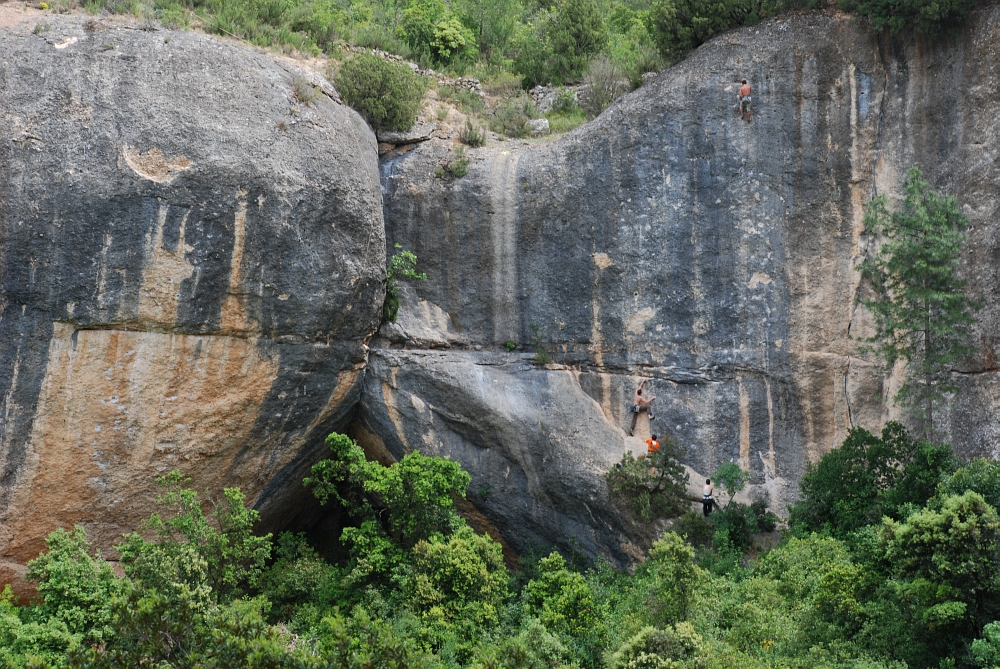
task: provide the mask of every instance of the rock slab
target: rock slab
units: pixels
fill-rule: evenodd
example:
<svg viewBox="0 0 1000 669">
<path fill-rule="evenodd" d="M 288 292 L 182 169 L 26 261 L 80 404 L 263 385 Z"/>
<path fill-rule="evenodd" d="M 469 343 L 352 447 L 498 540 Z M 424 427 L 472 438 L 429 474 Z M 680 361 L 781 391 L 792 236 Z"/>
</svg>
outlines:
<svg viewBox="0 0 1000 669">
<path fill-rule="evenodd" d="M 0 582 L 16 574 L 38 553 L 52 528 L 81 523 L 104 553 L 155 508 L 157 476 L 179 468 L 197 489 L 218 495 L 224 486 L 240 486 L 269 525 L 294 513 L 302 475 L 322 453 L 322 436 L 344 423 L 359 397 L 368 339 L 378 326 L 384 287 L 385 247 L 375 137 L 358 115 L 328 95 L 308 107 L 294 102 L 292 81 L 305 74 L 264 54 L 194 33 L 139 30 L 84 18 L 45 17 L 48 28 L 34 32 L 29 22 L 0 31 L 0 399 Z"/>
</svg>

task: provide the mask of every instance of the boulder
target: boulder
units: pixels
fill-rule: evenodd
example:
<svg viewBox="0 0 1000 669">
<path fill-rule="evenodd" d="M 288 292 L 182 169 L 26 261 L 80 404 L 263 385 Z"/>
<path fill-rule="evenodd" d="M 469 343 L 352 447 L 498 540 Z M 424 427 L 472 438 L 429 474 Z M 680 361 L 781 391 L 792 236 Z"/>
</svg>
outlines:
<svg viewBox="0 0 1000 669">
<path fill-rule="evenodd" d="M 45 16 L 49 27 L 35 35 L 33 20 L 0 30 L 0 422 L 0 583 L 7 580 L 39 553 L 50 530 L 81 524 L 106 556 L 115 557 L 110 547 L 156 508 L 157 477 L 178 468 L 197 489 L 219 496 L 223 487 L 239 485 L 263 515 L 265 529 L 290 520 L 299 508 L 300 479 L 323 453 L 322 436 L 345 423 L 358 399 L 368 339 L 378 326 L 384 289 L 385 246 L 375 138 L 358 115 L 327 94 L 308 106 L 294 100 L 293 81 L 311 75 L 256 51 L 195 33 L 139 30 L 80 17 Z"/>
<path fill-rule="evenodd" d="M 678 438 L 694 480 L 733 460 L 752 473 L 750 492 L 784 513 L 808 464 L 841 443 L 852 426 L 877 430 L 890 418 L 916 423 L 889 400 L 899 386 L 901 370 L 885 370 L 859 350 L 859 340 L 872 332 L 871 317 L 857 301 L 865 292 L 856 267 L 874 247 L 862 228 L 865 202 L 878 191 L 898 196 L 908 168 L 918 164 L 934 187 L 956 195 L 973 220 L 962 267 L 973 292 L 986 298 L 977 333 L 981 351 L 955 371 L 955 381 L 963 390 L 953 409 L 940 415 L 939 431 L 963 456 L 1000 454 L 995 346 L 1000 325 L 1000 277 L 994 259 L 1000 233 L 1000 117 L 988 112 L 990 93 L 1000 87 L 1000 71 L 993 67 L 1000 38 L 1000 8 L 978 10 L 957 39 L 919 44 L 870 32 L 864 21 L 833 11 L 781 17 L 719 36 L 611 106 L 599 118 L 552 143 L 531 148 L 516 142 L 477 151 L 465 178 L 447 183 L 432 177 L 445 149 L 430 142 L 383 163 L 387 241 L 415 252 L 429 280 L 412 284 L 418 298 L 400 308 L 400 322 L 446 317 L 462 343 L 431 352 L 416 340 L 376 350 L 364 384 L 362 423 L 397 457 L 414 448 L 457 459 L 491 495 L 503 484 L 503 497 L 474 501 L 517 551 L 529 537 L 617 560 L 645 539 L 602 496 L 601 473 L 626 452 L 641 453 L 650 430 Z M 627 436 L 631 395 L 642 378 L 655 401 L 656 422 L 640 417 L 635 439 Z M 741 122 L 733 104 L 743 77 L 754 86 L 754 122 Z M 545 365 L 502 353 L 510 346 L 553 362 Z"/>
<path fill-rule="evenodd" d="M 550 129 L 549 119 L 545 118 L 540 118 L 527 121 L 527 126 L 533 136 L 549 135 Z"/>
<path fill-rule="evenodd" d="M 417 121 L 410 130 L 402 131 L 398 131 L 378 130 L 377 137 L 379 142 L 392 145 L 407 144 L 426 141 L 432 137 L 437 129 L 437 126 L 432 123 L 421 121 Z"/>
</svg>

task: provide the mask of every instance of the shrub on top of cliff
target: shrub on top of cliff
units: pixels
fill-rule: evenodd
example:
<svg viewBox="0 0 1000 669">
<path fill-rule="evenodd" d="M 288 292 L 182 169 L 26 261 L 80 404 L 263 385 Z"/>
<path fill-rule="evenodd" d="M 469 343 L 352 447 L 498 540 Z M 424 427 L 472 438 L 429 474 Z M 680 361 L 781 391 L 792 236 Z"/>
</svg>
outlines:
<svg viewBox="0 0 1000 669">
<path fill-rule="evenodd" d="M 397 317 L 400 304 L 398 283 L 399 279 L 418 280 L 427 280 L 426 273 L 416 272 L 417 256 L 408 250 L 403 250 L 401 245 L 397 243 L 395 247 L 396 251 L 390 258 L 387 270 L 386 289 L 386 294 L 383 306 L 383 321 L 395 322 Z"/>
<path fill-rule="evenodd" d="M 313 86 L 308 80 L 303 77 L 296 77 L 293 81 L 292 86 L 293 94 L 298 101 L 306 105 L 310 106 L 322 97 L 322 93 L 318 88 Z"/>
<path fill-rule="evenodd" d="M 604 56 L 598 56 L 591 62 L 583 80 L 584 86 L 580 94 L 580 105 L 591 119 L 596 117 L 615 100 L 629 91 L 630 86 L 629 81 L 623 69 Z"/>
<path fill-rule="evenodd" d="M 527 136 L 531 133 L 527 122 L 535 117 L 536 113 L 533 102 L 526 94 L 519 97 L 502 101 L 493 109 L 489 116 L 489 124 L 492 131 L 509 138 L 522 138 Z"/>
<path fill-rule="evenodd" d="M 424 81 L 405 64 L 386 60 L 372 54 L 360 54 L 344 62 L 335 76 L 335 83 L 345 102 L 361 114 L 374 130 L 408 130 L 416 121 L 424 89 Z"/>
<path fill-rule="evenodd" d="M 649 521 L 657 519 L 678 517 L 691 505 L 685 490 L 689 476 L 680 461 L 682 454 L 679 444 L 670 434 L 660 437 L 661 448 L 650 456 L 634 457 L 631 452 L 626 452 L 621 461 L 604 475 L 612 498 L 622 501 L 637 521 Z"/>
<path fill-rule="evenodd" d="M 946 31 L 954 31 L 967 17 L 970 11 L 976 7 L 976 0 L 910 0 L 903 2 L 896 0 L 840 0 L 840 7 L 868 17 L 876 29 L 888 27 L 892 33 L 899 33 L 912 28 L 920 33 L 933 36 Z"/>
<path fill-rule="evenodd" d="M 717 2 L 710 0 L 656 0 L 645 19 L 647 29 L 664 58 L 675 61 L 720 32 L 747 23 L 755 23 L 765 12 L 762 0 L 724 0 Z"/>
</svg>

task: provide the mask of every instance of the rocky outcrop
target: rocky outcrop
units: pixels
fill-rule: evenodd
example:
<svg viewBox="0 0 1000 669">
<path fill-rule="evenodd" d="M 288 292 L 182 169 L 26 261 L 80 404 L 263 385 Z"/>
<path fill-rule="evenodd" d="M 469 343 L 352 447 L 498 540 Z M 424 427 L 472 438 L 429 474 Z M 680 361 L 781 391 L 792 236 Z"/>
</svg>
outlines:
<svg viewBox="0 0 1000 669">
<path fill-rule="evenodd" d="M 384 287 L 385 247 L 375 138 L 359 116 L 327 95 L 307 106 L 294 99 L 293 80 L 307 75 L 262 53 L 195 34 L 139 30 L 89 19 L 45 16 L 46 27 L 25 23 L 0 32 L 0 412 L 0 583 L 38 553 L 49 530 L 81 522 L 104 553 L 156 506 L 156 476 L 178 468 L 200 489 L 216 494 L 225 486 L 240 486 L 271 526 L 294 516 L 303 472 L 323 453 L 322 436 L 345 424 L 359 397 L 367 340 L 377 327 Z"/>
<path fill-rule="evenodd" d="M 899 413 L 888 400 L 900 379 L 858 354 L 858 338 L 870 332 L 870 318 L 856 300 L 863 289 L 856 266 L 872 249 L 861 222 L 866 201 L 877 192 L 898 194 L 908 168 L 918 164 L 935 187 L 956 194 L 973 220 L 964 266 L 974 291 L 988 299 L 981 316 L 982 353 L 954 374 L 965 391 L 940 426 L 963 455 L 999 453 L 994 342 L 998 319 L 996 262 L 1000 224 L 1000 117 L 990 112 L 990 95 L 999 88 L 1000 9 L 981 10 L 961 35 L 936 42 L 893 40 L 845 14 L 817 13 L 775 19 L 719 37 L 615 104 L 599 118 L 551 144 L 504 143 L 471 152 L 468 177 L 435 180 L 433 170 L 450 146 L 437 139 L 382 164 L 388 242 L 415 251 L 430 280 L 415 283 L 400 312 L 399 327 L 380 339 L 364 384 L 362 425 L 398 457 L 412 448 L 458 459 L 488 493 L 475 502 L 516 548 L 533 537 L 622 560 L 635 537 L 607 501 L 598 476 L 627 450 L 639 452 L 651 426 L 642 417 L 636 438 L 627 437 L 627 405 L 640 378 L 657 398 L 657 430 L 671 432 L 687 449 L 687 462 L 697 475 L 709 474 L 720 462 L 735 461 L 753 472 L 753 495 L 766 495 L 777 510 L 793 499 L 806 465 L 840 443 L 852 425 L 876 428 Z M 742 123 L 734 108 L 740 79 L 754 85 L 754 122 Z"/>
</svg>

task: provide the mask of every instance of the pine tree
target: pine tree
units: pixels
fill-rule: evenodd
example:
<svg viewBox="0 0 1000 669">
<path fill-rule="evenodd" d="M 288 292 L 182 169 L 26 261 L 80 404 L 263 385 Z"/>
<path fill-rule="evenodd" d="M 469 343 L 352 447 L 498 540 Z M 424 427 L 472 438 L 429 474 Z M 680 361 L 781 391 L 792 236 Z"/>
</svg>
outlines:
<svg viewBox="0 0 1000 669">
<path fill-rule="evenodd" d="M 934 405 L 943 401 L 947 393 L 956 391 L 949 373 L 955 363 L 973 352 L 969 345 L 969 328 L 978 305 L 963 292 L 967 281 L 958 277 L 959 255 L 967 234 L 968 217 L 962 214 L 954 197 L 941 195 L 931 190 L 918 168 L 911 168 L 904 187 L 906 195 L 902 212 L 889 213 L 885 195 L 878 196 L 869 203 L 864 219 L 868 233 L 883 239 L 877 254 L 860 265 L 860 270 L 871 285 L 873 297 L 862 301 L 874 316 L 876 332 L 862 349 L 876 352 L 890 367 L 900 360 L 906 361 L 908 375 L 894 400 L 916 409 L 925 427 L 925 436 L 931 438 Z"/>
</svg>

